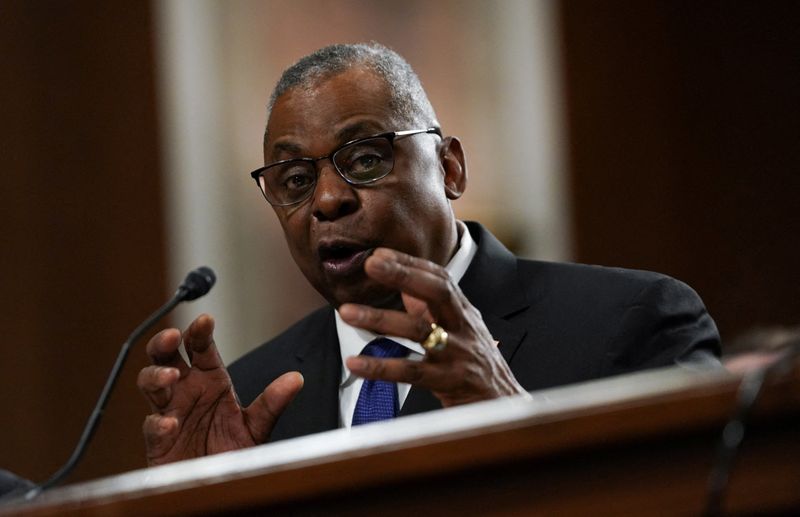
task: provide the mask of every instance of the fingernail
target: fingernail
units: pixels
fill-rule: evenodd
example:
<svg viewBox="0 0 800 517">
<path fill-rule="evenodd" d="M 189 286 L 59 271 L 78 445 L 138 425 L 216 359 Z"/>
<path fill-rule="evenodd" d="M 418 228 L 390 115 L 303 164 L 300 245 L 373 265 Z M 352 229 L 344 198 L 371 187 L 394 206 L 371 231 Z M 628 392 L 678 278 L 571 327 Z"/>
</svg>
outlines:
<svg viewBox="0 0 800 517">
<path fill-rule="evenodd" d="M 389 261 L 384 258 L 378 258 L 377 263 L 375 264 L 377 269 L 380 271 L 384 272 L 388 272 L 390 270 L 391 266 L 389 262 Z"/>
</svg>

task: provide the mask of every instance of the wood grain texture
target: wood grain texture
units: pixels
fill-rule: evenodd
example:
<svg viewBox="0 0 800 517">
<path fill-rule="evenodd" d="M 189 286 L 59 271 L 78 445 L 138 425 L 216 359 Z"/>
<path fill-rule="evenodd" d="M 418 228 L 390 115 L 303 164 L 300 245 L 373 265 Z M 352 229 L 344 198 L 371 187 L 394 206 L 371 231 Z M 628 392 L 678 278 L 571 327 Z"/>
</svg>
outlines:
<svg viewBox="0 0 800 517">
<path fill-rule="evenodd" d="M 544 515 L 631 514 L 698 515 L 703 508 L 707 480 L 721 428 L 732 410 L 740 378 L 708 372 L 689 375 L 675 368 L 534 393 L 533 401 L 507 399 L 451 409 L 348 430 L 338 430 L 241 451 L 151 469 L 64 488 L 44 495 L 34 506 L 9 509 L 16 515 L 247 515 L 284 514 L 407 515 L 411 512 L 432 512 L 445 515 Z M 773 378 L 767 385 L 736 464 L 726 508 L 735 514 L 800 510 L 800 446 L 795 438 L 800 430 L 800 365 L 789 375 Z"/>
</svg>

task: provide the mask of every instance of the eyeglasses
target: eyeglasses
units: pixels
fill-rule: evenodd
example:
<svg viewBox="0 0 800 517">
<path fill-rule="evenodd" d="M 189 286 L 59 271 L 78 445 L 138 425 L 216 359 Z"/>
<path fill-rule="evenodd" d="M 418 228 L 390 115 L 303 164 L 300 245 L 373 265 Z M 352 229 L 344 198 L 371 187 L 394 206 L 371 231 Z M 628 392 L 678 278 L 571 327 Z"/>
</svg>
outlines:
<svg viewBox="0 0 800 517">
<path fill-rule="evenodd" d="M 395 131 L 376 135 L 347 142 L 329 154 L 318 158 L 299 158 L 280 161 L 255 170 L 251 174 L 265 198 L 272 206 L 286 206 L 299 203 L 311 196 L 317 183 L 318 177 L 316 162 L 329 158 L 340 176 L 348 183 L 354 185 L 364 185 L 380 180 L 392 171 L 394 163 L 394 151 L 393 146 L 394 140 L 418 134 L 436 134 L 441 138 L 442 134 L 439 128 L 433 127 L 426 129 Z"/>
</svg>

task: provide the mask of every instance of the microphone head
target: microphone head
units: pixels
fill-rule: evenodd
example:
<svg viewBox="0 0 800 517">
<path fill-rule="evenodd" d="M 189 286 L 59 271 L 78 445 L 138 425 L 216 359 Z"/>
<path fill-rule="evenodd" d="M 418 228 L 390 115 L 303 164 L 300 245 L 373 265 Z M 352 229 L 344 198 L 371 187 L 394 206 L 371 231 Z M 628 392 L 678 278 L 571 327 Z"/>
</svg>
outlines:
<svg viewBox="0 0 800 517">
<path fill-rule="evenodd" d="M 182 299 L 187 301 L 194 300 L 207 294 L 216 282 L 216 276 L 212 269 L 206 266 L 202 266 L 190 272 L 186 277 L 178 289 L 179 293 L 183 293 Z"/>
</svg>

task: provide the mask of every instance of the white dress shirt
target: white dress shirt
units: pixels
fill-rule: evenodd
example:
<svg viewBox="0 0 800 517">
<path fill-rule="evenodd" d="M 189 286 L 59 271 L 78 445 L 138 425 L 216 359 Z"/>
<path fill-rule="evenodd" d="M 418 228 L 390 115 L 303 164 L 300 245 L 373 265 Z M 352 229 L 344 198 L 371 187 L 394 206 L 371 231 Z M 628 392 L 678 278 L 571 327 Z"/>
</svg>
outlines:
<svg viewBox="0 0 800 517">
<path fill-rule="evenodd" d="M 380 336 L 372 332 L 352 326 L 343 321 L 337 310 L 335 318 L 342 362 L 342 376 L 339 390 L 340 402 L 340 427 L 350 427 L 357 400 L 364 380 L 351 374 L 345 363 L 347 357 L 359 355 L 365 346 L 371 341 Z M 445 268 L 456 284 L 461 280 L 477 250 L 476 245 L 464 223 L 460 221 L 456 221 L 460 233 L 459 248 Z M 425 352 L 420 343 L 405 338 L 393 336 L 385 336 L 412 350 L 408 357 L 412 360 L 422 360 Z M 398 383 L 399 404 L 401 408 L 410 390 L 410 384 Z"/>
</svg>

